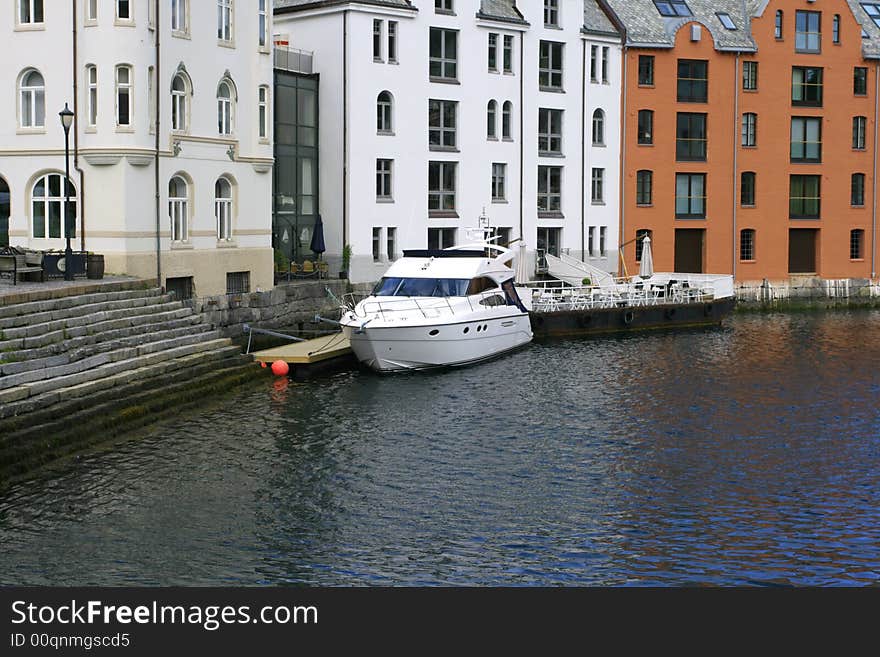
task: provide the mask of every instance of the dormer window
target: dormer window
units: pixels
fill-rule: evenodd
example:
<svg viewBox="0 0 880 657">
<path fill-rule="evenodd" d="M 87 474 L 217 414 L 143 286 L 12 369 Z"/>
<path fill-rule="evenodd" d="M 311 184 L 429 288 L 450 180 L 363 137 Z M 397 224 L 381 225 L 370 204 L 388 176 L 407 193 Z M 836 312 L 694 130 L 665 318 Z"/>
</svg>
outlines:
<svg viewBox="0 0 880 657">
<path fill-rule="evenodd" d="M 684 0 L 654 0 L 654 3 L 658 11 L 662 16 L 669 17 L 688 17 L 693 15 L 687 4 Z"/>
<path fill-rule="evenodd" d="M 736 30 L 737 28 L 733 21 L 728 13 L 722 12 L 718 12 L 716 15 L 724 27 L 728 30 Z"/>
</svg>

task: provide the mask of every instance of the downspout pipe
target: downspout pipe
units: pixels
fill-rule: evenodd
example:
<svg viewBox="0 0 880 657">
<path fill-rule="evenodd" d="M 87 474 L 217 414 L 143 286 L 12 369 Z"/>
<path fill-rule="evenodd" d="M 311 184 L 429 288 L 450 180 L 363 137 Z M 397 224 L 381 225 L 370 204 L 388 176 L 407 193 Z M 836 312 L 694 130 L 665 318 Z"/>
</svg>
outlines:
<svg viewBox="0 0 880 657">
<path fill-rule="evenodd" d="M 154 82 L 155 108 L 155 144 L 154 167 L 155 203 L 156 258 L 156 265 L 157 285 L 163 288 L 162 281 L 161 252 L 161 184 L 160 177 L 161 111 L 160 75 L 161 52 L 160 37 L 161 29 L 160 10 L 161 2 L 155 2 L 155 78 Z"/>
<path fill-rule="evenodd" d="M 737 275 L 737 213 L 738 205 L 737 201 L 738 183 L 738 154 L 739 150 L 737 140 L 739 133 L 737 129 L 739 118 L 739 83 L 740 59 L 741 53 L 737 51 L 734 73 L 733 87 L 734 89 L 734 119 L 733 140 L 733 153 L 732 194 L 732 276 L 735 283 Z"/>
<path fill-rule="evenodd" d="M 872 232 L 871 255 L 871 280 L 876 279 L 877 228 L 877 207 L 878 159 L 878 120 L 880 120 L 880 63 L 875 64 L 875 84 L 874 93 L 875 97 L 874 126 L 873 172 L 872 203 Z"/>
<path fill-rule="evenodd" d="M 84 172 L 79 163 L 79 117 L 78 86 L 78 33 L 77 18 L 78 14 L 77 1 L 72 0 L 72 70 L 73 92 L 74 118 L 73 132 L 74 142 L 73 152 L 74 158 L 74 168 L 78 173 L 79 180 L 78 189 L 78 198 L 80 218 L 80 250 L 85 252 L 85 183 Z"/>
</svg>

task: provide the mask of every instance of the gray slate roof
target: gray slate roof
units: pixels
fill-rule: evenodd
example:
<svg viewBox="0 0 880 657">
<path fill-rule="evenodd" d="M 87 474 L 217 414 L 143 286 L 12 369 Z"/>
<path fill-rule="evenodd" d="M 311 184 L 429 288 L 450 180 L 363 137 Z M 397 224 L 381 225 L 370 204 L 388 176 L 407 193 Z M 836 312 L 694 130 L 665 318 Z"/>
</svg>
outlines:
<svg viewBox="0 0 880 657">
<path fill-rule="evenodd" d="M 756 46 L 751 36 L 750 25 L 746 15 L 746 2 L 742 0 L 685 0 L 694 16 L 686 17 L 665 17 L 660 14 L 652 0 L 607 0 L 606 3 L 627 29 L 627 45 L 634 46 L 672 47 L 678 28 L 689 22 L 696 21 L 704 25 L 710 32 L 714 40 L 716 49 L 725 50 L 754 51 Z M 727 12 L 738 29 L 732 31 L 724 28 L 717 16 L 716 12 Z"/>
<path fill-rule="evenodd" d="M 275 13 L 284 13 L 290 11 L 296 11 L 300 9 L 306 9 L 345 4 L 353 0 L 274 0 L 274 9 Z M 415 9 L 409 0 L 357 0 L 364 4 L 402 8 Z"/>
<path fill-rule="evenodd" d="M 584 0 L 584 31 L 589 33 L 611 35 L 619 35 L 618 31 L 605 13 L 599 6 L 597 0 Z"/>
<path fill-rule="evenodd" d="M 862 28 L 868 35 L 869 39 L 862 39 L 862 52 L 864 57 L 870 59 L 876 59 L 880 58 L 880 30 L 860 5 L 860 0 L 847 0 L 851 10 L 857 22 L 861 24 Z"/>
<path fill-rule="evenodd" d="M 523 24 L 527 24 L 522 15 L 517 9 L 515 0 L 481 0 L 480 9 L 476 15 L 481 18 L 487 18 Z"/>
</svg>

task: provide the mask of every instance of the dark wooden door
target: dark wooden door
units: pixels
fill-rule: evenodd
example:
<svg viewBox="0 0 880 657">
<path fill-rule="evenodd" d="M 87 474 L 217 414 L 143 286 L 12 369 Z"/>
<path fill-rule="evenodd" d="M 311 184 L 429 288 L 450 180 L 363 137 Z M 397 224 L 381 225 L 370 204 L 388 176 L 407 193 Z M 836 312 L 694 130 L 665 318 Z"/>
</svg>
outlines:
<svg viewBox="0 0 880 657">
<path fill-rule="evenodd" d="M 789 238 L 789 273 L 816 273 L 816 253 L 817 229 L 790 229 Z"/>
<path fill-rule="evenodd" d="M 704 229 L 675 229 L 675 252 L 674 256 L 675 262 L 674 271 L 682 273 L 704 273 Z"/>
</svg>

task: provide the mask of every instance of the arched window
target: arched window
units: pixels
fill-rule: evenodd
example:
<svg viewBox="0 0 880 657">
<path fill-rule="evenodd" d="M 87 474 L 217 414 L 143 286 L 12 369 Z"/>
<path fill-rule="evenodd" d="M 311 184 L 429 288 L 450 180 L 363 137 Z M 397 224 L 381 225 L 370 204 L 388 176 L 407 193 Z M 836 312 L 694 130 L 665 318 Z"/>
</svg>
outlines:
<svg viewBox="0 0 880 657">
<path fill-rule="evenodd" d="M 36 70 L 30 68 L 21 75 L 20 92 L 20 128 L 40 128 L 45 127 L 45 85 L 43 76 Z"/>
<path fill-rule="evenodd" d="M 604 145 L 604 127 L 605 115 L 603 109 L 596 109 L 593 114 L 592 121 L 592 143 L 595 145 Z"/>
<path fill-rule="evenodd" d="M 77 209 L 77 196 L 75 186 L 68 180 L 67 189 L 63 186 L 64 175 L 59 173 L 49 173 L 39 177 L 32 188 L 32 238 L 61 238 L 67 236 L 62 227 L 66 225 L 70 233 L 70 237 L 74 237 Z M 66 216 L 69 222 L 63 221 Z M 69 195 L 69 205 L 66 199 Z"/>
<path fill-rule="evenodd" d="M 502 137 L 505 139 L 511 139 L 512 104 L 510 101 L 506 101 L 503 105 L 502 110 Z"/>
<path fill-rule="evenodd" d="M 97 70 L 96 65 L 87 65 L 86 70 L 87 98 L 87 122 L 89 127 L 93 128 L 97 126 L 98 106 L 98 93 Z"/>
<path fill-rule="evenodd" d="M 637 262 L 641 262 L 643 250 L 643 241 L 645 237 L 650 238 L 653 242 L 652 231 L 648 229 L 640 229 L 636 231 L 635 250 L 635 258 Z"/>
<path fill-rule="evenodd" d="M 173 176 L 169 183 L 169 215 L 171 223 L 171 240 L 177 242 L 185 242 L 188 238 L 188 186 L 186 180 L 180 176 Z"/>
<path fill-rule="evenodd" d="M 126 127 L 131 125 L 132 119 L 132 68 L 127 65 L 121 65 L 116 67 L 116 116 L 117 126 Z"/>
<path fill-rule="evenodd" d="M 740 231 L 740 261 L 755 261 L 755 229 L 744 229 Z"/>
<path fill-rule="evenodd" d="M 756 173 L 754 172 L 747 171 L 741 173 L 741 206 L 755 206 L 756 202 Z"/>
<path fill-rule="evenodd" d="M 172 120 L 171 130 L 183 132 L 187 131 L 189 122 L 188 117 L 188 98 L 190 94 L 190 86 L 185 75 L 178 73 L 174 78 L 172 82 L 171 98 Z"/>
<path fill-rule="evenodd" d="M 783 35 L 783 10 L 777 10 L 775 16 L 775 39 L 782 39 Z"/>
<path fill-rule="evenodd" d="M 233 205 L 232 192 L 232 186 L 228 179 L 221 177 L 215 182 L 215 214 L 217 229 L 217 239 L 227 241 L 232 239 L 232 209 Z"/>
<path fill-rule="evenodd" d="M 497 139 L 497 102 L 494 100 L 489 100 L 487 108 L 487 138 L 492 139 Z"/>
<path fill-rule="evenodd" d="M 233 109 L 233 96 L 232 85 L 228 80 L 224 79 L 220 83 L 217 90 L 218 112 L 218 133 L 221 135 L 232 135 L 233 119 L 232 115 Z"/>
<path fill-rule="evenodd" d="M 377 132 L 381 134 L 390 134 L 393 130 L 393 102 L 392 95 L 387 91 L 382 91 L 377 98 Z"/>
</svg>

